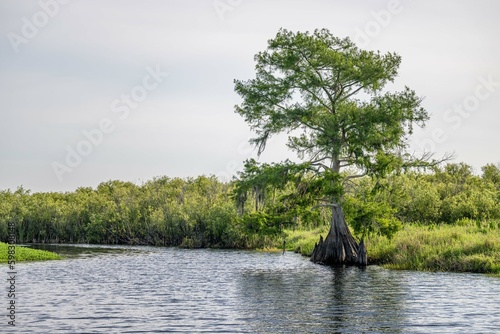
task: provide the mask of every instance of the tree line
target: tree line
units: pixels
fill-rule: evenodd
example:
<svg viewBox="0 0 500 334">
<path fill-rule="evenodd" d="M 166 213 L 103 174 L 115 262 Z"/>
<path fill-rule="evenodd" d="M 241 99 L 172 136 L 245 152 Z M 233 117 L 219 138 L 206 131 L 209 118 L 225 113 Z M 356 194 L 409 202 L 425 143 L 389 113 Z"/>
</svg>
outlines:
<svg viewBox="0 0 500 334">
<path fill-rule="evenodd" d="M 293 168 L 247 161 L 245 168 L 235 180 L 225 183 L 212 176 L 182 179 L 178 178 L 159 177 L 140 185 L 116 180 L 101 183 L 95 188 L 83 187 L 71 192 L 56 192 L 34 193 L 21 187 L 14 191 L 6 190 L 0 191 L 0 241 L 8 241 L 8 222 L 14 222 L 17 243 L 67 243 L 134 244 L 197 247 L 242 248 L 263 247 L 281 238 L 283 229 L 307 229 L 330 224 L 328 209 L 316 206 L 315 199 L 322 190 L 317 180 L 310 178 Z M 500 166 L 492 164 L 484 166 L 480 175 L 475 175 L 469 165 L 460 163 L 446 165 L 429 172 L 411 171 L 391 174 L 383 180 L 367 177 L 352 180 L 346 185 L 342 199 L 347 221 L 356 235 L 361 236 L 367 233 L 377 233 L 390 236 L 401 228 L 403 224 L 416 222 L 424 224 L 459 224 L 469 220 L 486 221 L 497 224 L 500 219 Z"/>
<path fill-rule="evenodd" d="M 397 170 L 382 178 L 364 176 L 360 178 L 346 180 L 341 191 L 340 202 L 343 207 L 346 219 L 354 234 L 361 238 L 368 233 L 375 233 L 390 237 L 400 230 L 403 224 L 417 223 L 422 224 L 464 224 L 470 221 L 483 222 L 487 221 L 500 226 L 500 165 L 488 164 L 482 167 L 480 175 L 475 175 L 471 166 L 464 163 L 449 163 L 441 167 L 435 166 L 430 171 L 408 170 Z M 297 164 L 259 164 L 252 160 L 246 162 L 244 171 L 240 173 L 239 179 L 234 185 L 235 198 L 242 221 L 268 231 L 273 228 L 277 231 L 279 226 L 297 229 L 310 229 L 330 224 L 329 208 L 324 208 L 317 204 L 317 199 L 329 190 L 328 179 L 314 177 L 297 169 Z M 242 202 L 246 203 L 243 211 Z"/>
<path fill-rule="evenodd" d="M 9 190 L 0 192 L 0 239 L 5 240 L 7 231 L 6 224 L 10 221 L 14 222 L 16 227 L 16 235 L 18 243 L 35 242 L 119 244 L 178 245 L 183 244 L 200 247 L 231 247 L 246 246 L 233 235 L 232 220 L 235 215 L 235 210 L 229 197 L 231 185 L 220 182 L 214 177 L 201 177 L 186 179 L 159 177 L 140 185 L 116 180 L 100 183 L 96 189 L 82 187 L 73 192 L 60 193 L 56 192 L 40 193 L 33 193 L 21 187 L 13 192 Z"/>
</svg>

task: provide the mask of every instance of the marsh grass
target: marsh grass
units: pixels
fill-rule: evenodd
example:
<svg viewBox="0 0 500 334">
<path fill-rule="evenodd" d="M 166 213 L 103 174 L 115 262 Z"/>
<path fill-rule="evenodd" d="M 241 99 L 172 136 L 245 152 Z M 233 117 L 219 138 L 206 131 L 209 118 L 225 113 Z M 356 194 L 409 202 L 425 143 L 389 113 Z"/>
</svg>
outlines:
<svg viewBox="0 0 500 334">
<path fill-rule="evenodd" d="M 61 256 L 55 253 L 47 251 L 34 249 L 29 248 L 20 246 L 16 246 L 15 257 L 15 262 L 32 261 L 57 260 L 62 258 Z M 0 263 L 7 263 L 8 259 L 8 244 L 0 242 Z"/>
<path fill-rule="evenodd" d="M 470 222 L 462 224 L 448 225 L 407 225 L 395 235 L 392 240 L 381 236 L 370 237 L 366 242 L 368 251 L 369 261 L 373 263 L 379 263 L 389 268 L 425 271 L 441 271 L 486 273 L 500 275 L 500 231 L 497 224 L 486 223 Z"/>
<path fill-rule="evenodd" d="M 390 239 L 383 236 L 371 236 L 365 240 L 367 248 L 369 263 L 382 265 L 387 268 L 406 270 L 464 272 L 486 273 L 500 276 L 500 222 L 496 221 L 482 222 L 464 220 L 454 225 L 430 225 L 410 224 L 406 225 Z M 320 235 L 326 236 L 328 232 L 328 226 L 310 230 L 286 231 L 287 249 L 298 252 L 306 256 L 310 256 L 315 244 L 319 239 Z"/>
<path fill-rule="evenodd" d="M 285 230 L 286 246 L 286 250 L 291 250 L 306 256 L 310 256 L 314 248 L 315 243 L 319 242 L 320 235 L 326 236 L 329 230 L 329 226 L 323 226 L 315 229 L 309 230 Z"/>
</svg>

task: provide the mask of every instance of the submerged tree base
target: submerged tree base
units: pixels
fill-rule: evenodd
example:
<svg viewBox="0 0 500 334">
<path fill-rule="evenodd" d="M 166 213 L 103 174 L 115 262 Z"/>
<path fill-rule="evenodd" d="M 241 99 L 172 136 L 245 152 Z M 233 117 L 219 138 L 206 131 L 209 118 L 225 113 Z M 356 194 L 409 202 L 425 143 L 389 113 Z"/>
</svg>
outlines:
<svg viewBox="0 0 500 334">
<path fill-rule="evenodd" d="M 315 244 L 310 260 L 315 263 L 326 265 L 352 265 L 367 266 L 367 260 L 366 251 L 363 241 L 358 245 L 351 233 L 346 223 L 344 214 L 340 206 L 333 208 L 333 215 L 331 227 L 325 240 L 321 235 L 320 238 L 319 243 Z"/>
<path fill-rule="evenodd" d="M 364 242 L 364 240 L 361 240 L 361 241 L 358 248 L 358 257 L 356 263 L 357 266 L 362 267 L 367 266 L 368 263 L 367 258 L 367 253 L 366 248 Z"/>
</svg>

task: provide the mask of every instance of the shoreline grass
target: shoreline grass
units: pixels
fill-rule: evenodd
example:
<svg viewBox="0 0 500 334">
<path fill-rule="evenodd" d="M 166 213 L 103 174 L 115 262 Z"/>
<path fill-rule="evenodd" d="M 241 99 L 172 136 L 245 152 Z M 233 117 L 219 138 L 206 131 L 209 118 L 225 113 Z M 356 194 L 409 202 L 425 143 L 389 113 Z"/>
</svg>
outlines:
<svg viewBox="0 0 500 334">
<path fill-rule="evenodd" d="M 467 272 L 493 274 L 500 277 L 500 230 L 487 223 L 476 223 L 470 222 L 466 225 L 431 225 L 427 226 L 417 225 L 406 225 L 392 240 L 379 236 L 372 237 L 366 240 L 369 259 L 373 262 L 379 262 L 388 268 L 405 270 L 434 271 Z"/>
<path fill-rule="evenodd" d="M 320 235 L 326 236 L 329 230 L 329 226 L 322 226 L 314 229 L 308 230 L 285 230 L 286 249 L 290 251 L 294 251 L 301 254 L 305 256 L 310 256 L 314 248 L 315 244 L 319 241 Z"/>
<path fill-rule="evenodd" d="M 43 250 L 33 249 L 16 245 L 15 258 L 16 263 L 18 262 L 35 261 L 58 260 L 63 258 L 55 253 Z M 8 244 L 0 242 L 0 263 L 8 263 Z"/>
<path fill-rule="evenodd" d="M 450 225 L 429 225 L 407 224 L 390 239 L 383 236 L 371 236 L 364 241 L 367 247 L 369 264 L 379 264 L 386 268 L 402 270 L 464 272 L 482 273 L 495 275 L 500 277 L 500 229 L 497 222 L 483 222 L 465 221 L 460 224 Z M 286 231 L 287 239 L 287 249 L 296 251 L 306 256 L 310 256 L 315 244 L 319 239 L 320 235 L 326 236 L 329 227 L 325 227 L 307 231 Z"/>
</svg>

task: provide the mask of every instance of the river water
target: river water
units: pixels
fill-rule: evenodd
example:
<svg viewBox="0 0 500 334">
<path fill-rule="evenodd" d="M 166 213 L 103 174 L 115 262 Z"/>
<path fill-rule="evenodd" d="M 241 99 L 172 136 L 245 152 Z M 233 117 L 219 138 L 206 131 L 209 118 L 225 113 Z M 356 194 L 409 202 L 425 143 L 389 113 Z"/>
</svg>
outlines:
<svg viewBox="0 0 500 334">
<path fill-rule="evenodd" d="M 427 273 L 387 270 L 377 266 L 370 266 L 364 270 L 353 267 L 345 268 L 331 268 L 313 264 L 300 255 L 288 252 L 284 254 L 247 251 L 201 250 L 187 250 L 172 248 L 141 247 L 83 248 L 62 247 L 58 250 L 68 256 L 66 260 L 17 264 L 16 296 L 16 327 L 8 327 L 6 317 L 0 325 L 0 333 L 271 333 L 500 333 L 500 279 L 474 274 Z M 3 268 L 3 276 L 7 277 L 7 269 Z M 79 250 L 76 255 L 67 250 Z M 1 299 L 6 309 L 5 296 Z"/>
</svg>

